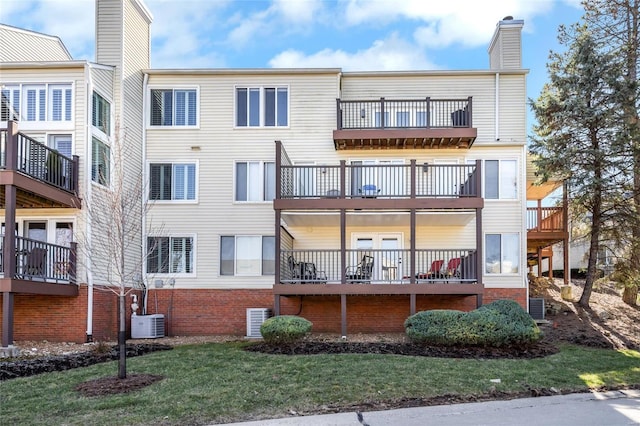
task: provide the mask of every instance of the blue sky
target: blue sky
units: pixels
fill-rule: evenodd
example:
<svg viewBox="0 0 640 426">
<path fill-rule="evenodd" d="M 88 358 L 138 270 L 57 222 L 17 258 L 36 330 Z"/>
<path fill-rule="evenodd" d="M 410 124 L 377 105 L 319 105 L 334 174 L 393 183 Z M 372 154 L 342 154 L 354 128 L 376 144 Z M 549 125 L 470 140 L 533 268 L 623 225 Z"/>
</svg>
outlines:
<svg viewBox="0 0 640 426">
<path fill-rule="evenodd" d="M 487 47 L 497 22 L 508 14 L 525 21 L 523 33 L 523 66 L 529 69 L 528 96 L 536 98 L 547 78 L 546 66 L 549 50 L 559 50 L 556 35 L 559 24 L 569 25 L 578 21 L 583 12 L 577 0 L 259 0 L 145 0 L 146 4 L 154 18 L 152 26 L 152 67 L 157 68 L 198 68 L 339 67 L 345 70 L 481 69 L 488 68 Z M 0 22 L 57 36 L 61 38 L 75 59 L 94 60 L 94 0 L 2 0 Z"/>
</svg>

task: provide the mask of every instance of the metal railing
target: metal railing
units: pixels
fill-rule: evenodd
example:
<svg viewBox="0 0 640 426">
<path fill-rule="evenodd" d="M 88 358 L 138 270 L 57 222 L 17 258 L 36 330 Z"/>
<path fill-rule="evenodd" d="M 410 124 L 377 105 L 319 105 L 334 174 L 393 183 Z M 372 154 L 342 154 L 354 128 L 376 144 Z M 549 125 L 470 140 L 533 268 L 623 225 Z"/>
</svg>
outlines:
<svg viewBox="0 0 640 426">
<path fill-rule="evenodd" d="M 557 231 L 565 231 L 564 218 L 564 207 L 527 207 L 527 230 L 530 231 L 548 232 Z"/>
<path fill-rule="evenodd" d="M 21 133 L 17 134 L 13 141 L 7 129 L 0 129 L 0 168 L 15 170 L 34 178 L 66 191 L 74 193 L 78 191 L 78 156 L 70 158 L 47 146 Z"/>
<path fill-rule="evenodd" d="M 346 249 L 345 254 L 345 264 L 341 262 L 342 255 L 340 250 L 281 250 L 280 265 L 280 283 L 289 283 L 321 284 L 328 283 L 384 283 L 407 284 L 411 282 L 420 283 L 468 283 L 477 282 L 478 273 L 477 266 L 477 251 L 473 249 L 415 249 L 415 277 L 411 279 L 411 251 L 407 249 L 374 249 L 368 250 Z"/>
<path fill-rule="evenodd" d="M 15 236 L 15 273 L 13 278 L 44 281 L 49 282 L 60 282 L 69 283 L 74 282 L 76 269 L 75 252 L 76 243 L 71 243 L 71 248 L 18 236 Z M 4 275 L 5 270 L 4 265 L 4 249 L 0 253 L 0 271 Z M 0 236 L 0 241 L 1 247 L 4 247 L 4 236 Z"/>
<path fill-rule="evenodd" d="M 416 197 L 479 197 L 479 176 L 477 164 L 457 165 L 425 164 L 396 164 L 374 165 L 350 164 L 343 167 L 339 165 L 281 165 L 280 170 L 281 198 L 343 198 L 340 190 L 343 179 L 345 191 L 344 198 L 411 198 L 413 185 Z M 415 167 L 415 182 L 411 181 L 412 167 Z"/>
<path fill-rule="evenodd" d="M 390 129 L 413 128 L 472 128 L 472 98 L 460 99 L 432 99 L 428 97 L 423 99 L 401 100 L 388 100 L 384 98 L 377 100 L 345 100 L 337 99 L 337 130 L 352 129 Z"/>
</svg>

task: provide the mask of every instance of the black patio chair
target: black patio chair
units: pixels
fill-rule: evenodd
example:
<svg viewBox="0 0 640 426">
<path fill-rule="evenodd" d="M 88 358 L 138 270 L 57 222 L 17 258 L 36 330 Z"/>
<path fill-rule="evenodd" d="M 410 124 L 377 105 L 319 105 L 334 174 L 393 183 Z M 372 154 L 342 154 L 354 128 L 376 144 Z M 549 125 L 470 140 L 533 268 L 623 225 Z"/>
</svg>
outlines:
<svg viewBox="0 0 640 426">
<path fill-rule="evenodd" d="M 374 258 L 369 255 L 364 255 L 361 261 L 358 265 L 352 266 L 348 266 L 345 272 L 347 282 L 358 283 L 371 283 L 374 262 Z"/>
</svg>

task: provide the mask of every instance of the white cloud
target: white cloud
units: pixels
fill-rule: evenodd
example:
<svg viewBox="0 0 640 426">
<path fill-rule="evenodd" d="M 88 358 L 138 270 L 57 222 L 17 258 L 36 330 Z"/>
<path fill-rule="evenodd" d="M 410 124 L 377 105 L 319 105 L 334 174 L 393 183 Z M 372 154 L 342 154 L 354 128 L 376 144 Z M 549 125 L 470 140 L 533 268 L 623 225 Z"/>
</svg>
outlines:
<svg viewBox="0 0 640 426">
<path fill-rule="evenodd" d="M 377 40 L 369 48 L 352 53 L 341 50 L 324 49 L 318 52 L 308 55 L 296 50 L 287 50 L 277 55 L 269 61 L 269 65 L 275 68 L 327 68 L 336 67 L 351 71 L 380 70 L 387 70 L 431 69 L 438 68 L 426 58 L 422 50 L 400 38 L 395 33 L 383 40 Z"/>
<path fill-rule="evenodd" d="M 31 30 L 59 37 L 75 59 L 94 59 L 94 46 L 95 14 L 94 1 L 90 0 L 76 1 L 64 0 L 31 1 L 17 0 L 3 0 L 0 17 L 2 22 L 7 22 L 14 26 Z"/>
<path fill-rule="evenodd" d="M 273 4 L 271 8 L 274 12 L 282 17 L 286 21 L 295 24 L 305 24 L 313 22 L 320 14 L 323 8 L 322 0 L 273 0 Z"/>
<path fill-rule="evenodd" d="M 353 26 L 376 26 L 393 22 L 403 19 L 417 22 L 417 28 L 414 32 L 415 42 L 422 46 L 437 48 L 444 48 L 455 43 L 470 47 L 486 45 L 494 30 L 495 24 L 505 16 L 510 15 L 517 19 L 532 20 L 533 17 L 548 13 L 559 0 L 453 0 L 437 2 L 420 0 L 407 0 L 400 2 L 385 0 L 344 0 L 342 4 L 344 8 L 345 22 Z M 571 4 L 577 0 L 562 0 Z"/>
</svg>

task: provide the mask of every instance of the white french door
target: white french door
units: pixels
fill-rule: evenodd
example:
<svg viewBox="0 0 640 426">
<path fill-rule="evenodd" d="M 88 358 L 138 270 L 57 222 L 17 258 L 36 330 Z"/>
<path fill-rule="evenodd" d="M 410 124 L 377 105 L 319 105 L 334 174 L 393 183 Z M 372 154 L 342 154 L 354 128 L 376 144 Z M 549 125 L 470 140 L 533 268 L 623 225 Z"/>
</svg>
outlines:
<svg viewBox="0 0 640 426">
<path fill-rule="evenodd" d="M 366 254 L 373 256 L 374 260 L 372 281 L 383 283 L 402 279 L 402 255 L 401 251 L 403 247 L 403 233 L 353 233 L 351 240 L 351 247 L 357 251 L 351 253 L 350 259 L 348 259 L 349 265 L 356 265 L 362 260 L 362 256 Z"/>
<path fill-rule="evenodd" d="M 404 167 L 398 167 L 404 164 L 404 160 L 400 159 L 384 160 L 370 159 L 372 160 L 357 160 L 351 161 L 351 196 L 374 197 L 386 198 L 402 195 L 405 184 L 405 178 Z"/>
</svg>

